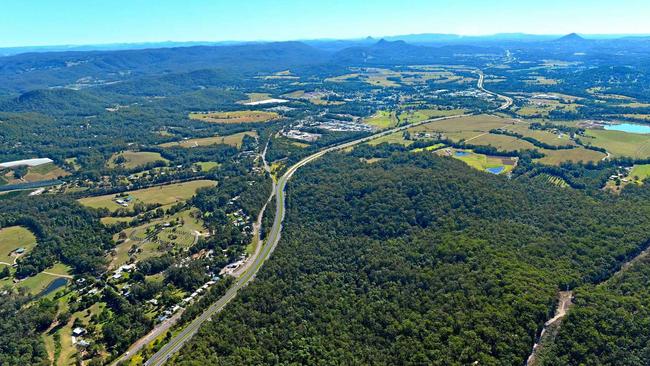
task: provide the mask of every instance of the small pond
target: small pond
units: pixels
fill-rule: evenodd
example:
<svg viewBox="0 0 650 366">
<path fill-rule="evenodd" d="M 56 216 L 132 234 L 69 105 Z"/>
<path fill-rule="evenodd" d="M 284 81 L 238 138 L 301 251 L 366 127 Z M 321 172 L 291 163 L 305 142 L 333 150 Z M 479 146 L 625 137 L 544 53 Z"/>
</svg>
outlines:
<svg viewBox="0 0 650 366">
<path fill-rule="evenodd" d="M 470 153 L 469 152 L 461 151 L 456 151 L 455 154 L 455 156 L 460 157 L 462 157 L 470 155 Z"/>
<path fill-rule="evenodd" d="M 49 283 L 47 287 L 40 292 L 37 296 L 37 298 L 43 297 L 66 285 L 67 285 L 68 281 L 66 278 L 57 278 Z"/>
<path fill-rule="evenodd" d="M 504 165 L 499 167 L 497 167 L 487 168 L 486 171 L 493 174 L 498 174 L 502 173 L 505 169 Z"/>
<path fill-rule="evenodd" d="M 612 124 L 604 126 L 604 130 L 622 131 L 623 132 L 639 134 L 650 134 L 650 125 L 645 125 L 630 123 L 622 123 L 620 124 Z"/>
</svg>

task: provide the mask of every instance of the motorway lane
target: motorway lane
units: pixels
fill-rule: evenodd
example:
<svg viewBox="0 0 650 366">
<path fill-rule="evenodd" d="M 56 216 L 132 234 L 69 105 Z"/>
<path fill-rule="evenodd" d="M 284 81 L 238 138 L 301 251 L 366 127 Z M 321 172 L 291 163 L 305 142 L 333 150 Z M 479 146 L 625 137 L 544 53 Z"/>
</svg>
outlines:
<svg viewBox="0 0 650 366">
<path fill-rule="evenodd" d="M 289 168 L 276 184 L 276 211 L 273 225 L 266 240 L 263 244 L 259 255 L 254 261 L 252 265 L 235 283 L 226 293 L 226 294 L 211 306 L 200 316 L 193 321 L 184 329 L 174 337 L 145 363 L 146 366 L 157 366 L 162 365 L 186 343 L 198 330 L 203 323 L 219 312 L 237 295 L 238 291 L 252 281 L 264 262 L 268 259 L 280 240 L 285 211 L 285 191 L 286 185 L 293 175 L 298 169 L 330 152 L 341 150 L 414 127 L 433 122 L 460 118 L 475 115 L 472 113 L 430 119 L 407 125 L 394 128 L 359 139 L 324 149 L 303 159 Z M 476 88 L 504 100 L 504 104 L 497 109 L 502 110 L 509 108 L 512 104 L 512 98 L 488 91 L 483 86 L 484 76 L 482 72 L 477 72 L 479 79 Z"/>
</svg>

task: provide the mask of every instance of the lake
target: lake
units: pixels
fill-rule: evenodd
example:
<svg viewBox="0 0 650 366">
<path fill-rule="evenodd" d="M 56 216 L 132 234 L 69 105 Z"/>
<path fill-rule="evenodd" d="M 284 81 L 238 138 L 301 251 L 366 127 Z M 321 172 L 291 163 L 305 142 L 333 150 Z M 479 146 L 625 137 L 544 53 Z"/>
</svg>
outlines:
<svg viewBox="0 0 650 366">
<path fill-rule="evenodd" d="M 468 152 L 461 151 L 457 151 L 456 153 L 455 151 L 455 156 L 460 157 L 462 157 L 470 155 L 470 153 Z"/>
<path fill-rule="evenodd" d="M 639 134 L 650 134 L 650 125 L 646 125 L 629 123 L 623 123 L 621 124 L 612 124 L 604 126 L 604 130 L 622 131 L 623 132 Z"/>
</svg>

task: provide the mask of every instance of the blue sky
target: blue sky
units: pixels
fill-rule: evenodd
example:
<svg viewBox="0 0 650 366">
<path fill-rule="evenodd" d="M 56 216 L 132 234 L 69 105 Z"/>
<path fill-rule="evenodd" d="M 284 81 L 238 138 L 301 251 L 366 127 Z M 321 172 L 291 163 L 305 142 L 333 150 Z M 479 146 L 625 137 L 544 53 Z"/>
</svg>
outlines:
<svg viewBox="0 0 650 366">
<path fill-rule="evenodd" d="M 451 33 L 472 35 L 511 32 L 522 32 L 540 34 L 563 34 L 573 32 L 588 34 L 611 34 L 650 33 L 650 2 L 645 0 L 398 0 L 5 0 L 0 6 L 0 47 L 39 45 L 86 44 L 167 41 L 278 40 L 325 38 L 344 38 L 421 33 Z"/>
</svg>

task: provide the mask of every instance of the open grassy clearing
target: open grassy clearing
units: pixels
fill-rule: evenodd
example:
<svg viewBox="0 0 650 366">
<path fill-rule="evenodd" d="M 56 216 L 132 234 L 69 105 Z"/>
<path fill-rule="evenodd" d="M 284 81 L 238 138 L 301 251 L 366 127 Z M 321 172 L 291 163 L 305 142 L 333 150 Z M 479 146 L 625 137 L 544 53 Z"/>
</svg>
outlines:
<svg viewBox="0 0 650 366">
<path fill-rule="evenodd" d="M 388 135 L 369 141 L 368 144 L 372 146 L 376 146 L 383 143 L 396 144 L 400 144 L 406 146 L 410 146 L 414 141 L 406 140 L 403 135 L 403 132 L 397 132 L 392 134 Z"/>
<path fill-rule="evenodd" d="M 492 115 L 480 115 L 476 116 L 470 116 L 440 121 L 436 121 L 408 129 L 411 134 L 422 133 L 440 133 L 450 138 L 467 139 L 488 132 L 493 129 L 502 128 L 515 124 L 515 120 Z"/>
<path fill-rule="evenodd" d="M 238 101 L 237 103 L 241 104 L 252 103 L 270 99 L 272 99 L 272 98 L 271 94 L 267 93 L 248 93 L 246 94 L 248 98 L 249 99 Z"/>
<path fill-rule="evenodd" d="M 633 166 L 629 173 L 625 178 L 612 180 L 608 180 L 604 188 L 609 191 L 617 194 L 621 192 L 624 187 L 630 184 L 635 184 L 640 185 L 644 184 L 644 180 L 650 177 L 650 164 L 644 164 L 638 165 L 638 164 Z"/>
<path fill-rule="evenodd" d="M 377 68 L 369 68 L 357 69 L 353 68 L 351 73 L 325 79 L 326 82 L 336 82 L 359 81 L 367 83 L 371 85 L 383 87 L 398 87 L 401 85 L 422 85 L 429 82 L 438 83 L 444 83 L 457 82 L 462 83 L 471 82 L 474 80 L 457 75 L 451 71 L 436 67 L 429 69 L 422 67 L 414 66 L 406 71 L 399 71 Z"/>
<path fill-rule="evenodd" d="M 575 112 L 581 105 L 574 103 L 564 103 L 563 101 L 551 99 L 541 99 L 533 98 L 528 100 L 526 105 L 516 110 L 517 114 L 524 117 L 537 116 L 547 117 L 552 111 Z"/>
<path fill-rule="evenodd" d="M 586 131 L 586 137 L 582 138 L 583 142 L 585 143 L 604 148 L 613 155 L 617 157 L 621 157 L 626 156 L 634 158 L 645 158 L 650 157 L 650 135 L 629 133 L 618 131 L 599 129 L 590 129 Z"/>
<path fill-rule="evenodd" d="M 525 82 L 530 85 L 556 85 L 560 82 L 558 80 L 554 79 L 547 78 L 543 76 L 535 76 L 526 80 Z"/>
<path fill-rule="evenodd" d="M 514 137 L 505 135 L 493 134 L 489 133 L 475 138 L 467 143 L 473 145 L 492 146 L 503 151 L 533 150 L 537 148 L 533 144 L 527 141 Z"/>
<path fill-rule="evenodd" d="M 395 111 L 378 111 L 372 116 L 364 120 L 364 124 L 365 123 L 378 129 L 385 129 L 397 126 L 398 120 Z"/>
<path fill-rule="evenodd" d="M 203 234 L 205 230 L 201 219 L 197 218 L 198 210 L 194 209 L 189 209 L 177 213 L 133 228 L 129 228 L 120 233 L 115 235 L 114 240 L 118 241 L 121 237 L 128 239 L 117 245 L 111 258 L 111 267 L 116 268 L 128 262 L 131 257 L 138 260 L 142 260 L 148 258 L 162 255 L 172 249 L 187 248 L 191 246 L 195 240 L 195 232 Z M 179 223 L 168 227 L 163 226 L 166 223 Z"/>
<path fill-rule="evenodd" d="M 606 154 L 600 152 L 579 147 L 579 148 L 564 150 L 555 150 L 537 149 L 546 156 L 545 157 L 537 160 L 538 162 L 549 165 L 559 165 L 563 162 L 571 161 L 569 162 L 597 162 L 606 157 Z"/>
<path fill-rule="evenodd" d="M 199 188 L 215 186 L 216 182 L 208 180 L 199 180 L 187 182 L 167 185 L 126 192 L 128 196 L 132 197 L 132 202 L 128 205 L 132 207 L 134 203 L 139 202 L 150 204 L 168 205 L 185 201 L 193 196 Z M 93 208 L 105 208 L 113 212 L 123 207 L 115 202 L 116 195 L 107 195 L 80 199 L 79 201 L 82 205 Z"/>
<path fill-rule="evenodd" d="M 32 232 L 25 228 L 20 226 L 14 226 L 0 229 L 0 262 L 3 262 L 13 264 L 15 260 L 19 256 L 25 255 L 35 247 L 37 242 L 35 237 Z M 17 254 L 15 251 L 20 248 L 24 249 L 24 254 Z"/>
<path fill-rule="evenodd" d="M 436 150 L 437 155 L 451 157 L 462 161 L 473 168 L 484 172 L 494 168 L 498 173 L 494 174 L 504 174 L 513 170 L 516 165 L 516 161 L 514 158 L 493 156 L 475 153 L 470 150 L 460 150 L 451 148 Z"/>
<path fill-rule="evenodd" d="M 280 118 L 279 114 L 275 112 L 260 111 L 252 110 L 245 111 L 217 112 L 194 112 L 189 114 L 189 118 L 191 119 L 209 123 L 231 124 L 254 123 L 259 123 L 271 121 Z"/>
<path fill-rule="evenodd" d="M 465 110 L 455 109 L 450 110 L 428 109 L 421 109 L 419 110 L 411 110 L 401 113 L 399 117 L 401 121 L 402 121 L 406 124 L 414 123 L 424 121 L 430 119 L 449 116 L 458 115 L 465 113 Z"/>
<path fill-rule="evenodd" d="M 21 179 L 17 179 L 14 174 L 14 170 L 10 169 L 4 170 L 4 175 L 0 177 L 1 181 L 0 184 L 19 184 L 23 183 L 44 181 L 57 179 L 71 174 L 53 163 L 47 163 L 37 166 L 27 168 L 27 172 Z"/>
<path fill-rule="evenodd" d="M 36 275 L 17 282 L 14 286 L 16 288 L 25 288 L 27 292 L 33 295 L 37 295 L 43 291 L 49 285 L 58 278 L 70 275 L 71 271 L 70 267 L 60 263 L 58 263 L 51 267 Z"/>
<path fill-rule="evenodd" d="M 548 145 L 559 146 L 576 146 L 576 143 L 572 140 L 571 140 L 567 134 L 555 134 L 551 132 L 543 130 L 531 130 L 528 123 L 523 123 L 515 125 L 509 126 L 505 129 L 507 130 L 527 137 L 529 137 Z"/>
<path fill-rule="evenodd" d="M 193 163 L 201 168 L 201 171 L 206 172 L 219 168 L 221 165 L 220 163 L 214 162 L 199 162 Z"/>
<path fill-rule="evenodd" d="M 182 141 L 165 143 L 158 146 L 167 148 L 171 147 L 194 148 L 192 147 L 209 146 L 219 144 L 224 144 L 233 146 L 240 148 L 243 142 L 244 136 L 258 137 L 258 136 L 256 131 L 247 131 L 243 132 L 224 136 L 216 136 L 204 138 L 199 138 L 183 140 Z"/>
<path fill-rule="evenodd" d="M 151 163 L 159 161 L 168 162 L 168 160 L 162 157 L 159 153 L 155 152 L 145 152 L 126 151 L 114 154 L 109 160 L 107 164 L 108 168 L 122 167 L 126 169 L 132 169 L 140 167 L 145 165 Z M 124 160 L 121 162 L 119 161 Z"/>
<path fill-rule="evenodd" d="M 411 151 L 416 153 L 426 151 L 435 151 L 442 148 L 446 146 L 446 145 L 439 143 L 440 144 L 436 144 L 423 148 L 418 148 L 411 150 Z"/>
</svg>

